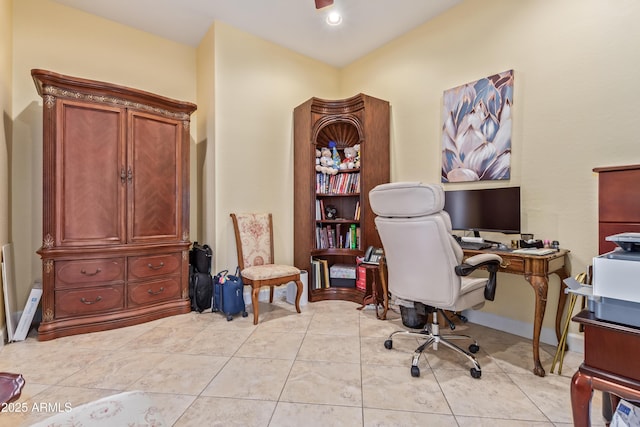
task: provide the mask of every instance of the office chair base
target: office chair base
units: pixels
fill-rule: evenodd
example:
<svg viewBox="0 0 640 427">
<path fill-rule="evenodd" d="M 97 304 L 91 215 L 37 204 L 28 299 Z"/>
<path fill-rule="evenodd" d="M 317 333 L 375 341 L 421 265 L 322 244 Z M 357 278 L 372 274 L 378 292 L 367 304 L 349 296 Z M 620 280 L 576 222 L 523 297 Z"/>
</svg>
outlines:
<svg viewBox="0 0 640 427">
<path fill-rule="evenodd" d="M 472 337 L 465 335 L 441 335 L 434 333 L 428 328 L 419 332 L 405 331 L 397 331 L 392 333 L 384 343 L 385 348 L 389 350 L 393 348 L 393 337 L 398 334 L 406 335 L 425 340 L 427 340 L 415 350 L 412 361 L 411 372 L 412 377 L 420 377 L 420 370 L 418 366 L 419 359 L 424 350 L 432 345 L 435 351 L 440 343 L 466 357 L 471 362 L 473 366 L 470 370 L 470 375 L 476 379 L 481 377 L 481 368 L 477 360 L 473 354 L 478 352 L 480 348 L 477 342 Z M 467 339 L 474 342 L 468 346 L 469 352 L 449 341 Z"/>
</svg>

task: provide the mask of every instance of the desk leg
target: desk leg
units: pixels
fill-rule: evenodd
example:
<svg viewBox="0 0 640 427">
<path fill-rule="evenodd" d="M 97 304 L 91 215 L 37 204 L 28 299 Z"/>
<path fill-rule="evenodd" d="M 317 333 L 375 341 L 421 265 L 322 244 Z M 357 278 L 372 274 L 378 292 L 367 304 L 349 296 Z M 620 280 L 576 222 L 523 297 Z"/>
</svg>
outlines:
<svg viewBox="0 0 640 427">
<path fill-rule="evenodd" d="M 382 291 L 383 293 L 383 309 L 382 314 L 379 318 L 382 320 L 386 320 L 387 313 L 388 311 L 389 297 L 387 283 L 384 277 L 383 278 L 383 274 L 382 270 L 380 270 Z"/>
<path fill-rule="evenodd" d="M 534 367 L 533 371 L 535 375 L 543 377 L 545 376 L 545 371 L 540 361 L 539 352 L 539 346 L 541 329 L 546 307 L 548 284 L 548 280 L 545 276 L 529 275 L 525 275 L 526 279 L 534 289 L 535 297 L 535 314 L 533 336 L 533 351 Z"/>
<path fill-rule="evenodd" d="M 567 295 L 564 291 L 567 286 L 564 284 L 564 280 L 569 276 L 565 268 L 563 268 L 555 273 L 560 277 L 560 291 L 557 309 L 556 316 L 556 320 L 555 325 L 558 342 L 560 342 L 562 332 L 561 329 L 562 318 L 566 301 Z M 567 313 L 567 316 L 571 316 L 571 313 Z M 565 345 L 565 350 L 569 347 Z"/>
<path fill-rule="evenodd" d="M 593 391 L 591 377 L 579 371 L 577 371 L 572 378 L 571 388 L 570 389 L 572 410 L 574 426 L 577 427 L 590 427 L 590 408 L 592 393 Z"/>
</svg>

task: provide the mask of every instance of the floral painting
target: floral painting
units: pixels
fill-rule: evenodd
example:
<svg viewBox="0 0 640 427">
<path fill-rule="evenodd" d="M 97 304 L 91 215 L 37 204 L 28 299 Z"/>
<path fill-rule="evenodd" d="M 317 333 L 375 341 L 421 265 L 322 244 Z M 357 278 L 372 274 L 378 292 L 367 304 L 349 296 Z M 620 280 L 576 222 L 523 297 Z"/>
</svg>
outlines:
<svg viewBox="0 0 640 427">
<path fill-rule="evenodd" d="M 489 180 L 505 180 L 510 178 L 511 143 L 511 133 L 512 125 L 511 110 L 513 103 L 513 69 L 444 91 L 443 99 L 442 142 L 442 183 L 455 182 Z"/>
</svg>

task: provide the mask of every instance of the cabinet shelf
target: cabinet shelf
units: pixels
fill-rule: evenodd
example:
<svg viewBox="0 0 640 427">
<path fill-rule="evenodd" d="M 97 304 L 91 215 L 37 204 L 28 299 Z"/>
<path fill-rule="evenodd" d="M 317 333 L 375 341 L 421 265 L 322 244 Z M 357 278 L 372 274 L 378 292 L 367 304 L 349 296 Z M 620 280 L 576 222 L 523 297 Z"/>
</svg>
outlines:
<svg viewBox="0 0 640 427">
<path fill-rule="evenodd" d="M 335 248 L 328 248 L 326 249 L 314 249 L 310 251 L 310 256 L 352 256 L 350 257 L 362 256 L 364 253 L 364 251 L 359 249 Z"/>
<path fill-rule="evenodd" d="M 360 94 L 351 98 L 333 101 L 312 98 L 294 109 L 294 263 L 299 269 L 309 271 L 309 300 L 314 301 L 339 299 L 362 303 L 365 292 L 354 287 L 330 287 L 318 286 L 311 264 L 319 260 L 327 267 L 337 264 L 356 264 L 356 258 L 364 255 L 364 248 L 371 246 L 381 247 L 381 243 L 375 227 L 374 216 L 369 207 L 368 193 L 377 185 L 389 182 L 390 176 L 389 139 L 390 133 L 389 102 Z M 316 170 L 316 150 L 335 145 L 339 155 L 343 154 L 345 149 L 359 144 L 360 168 L 338 170 L 336 175 L 325 175 Z M 354 246 L 349 244 L 355 235 L 358 248 L 352 249 L 339 246 Z M 337 219 L 322 219 L 330 209 Z"/>
</svg>

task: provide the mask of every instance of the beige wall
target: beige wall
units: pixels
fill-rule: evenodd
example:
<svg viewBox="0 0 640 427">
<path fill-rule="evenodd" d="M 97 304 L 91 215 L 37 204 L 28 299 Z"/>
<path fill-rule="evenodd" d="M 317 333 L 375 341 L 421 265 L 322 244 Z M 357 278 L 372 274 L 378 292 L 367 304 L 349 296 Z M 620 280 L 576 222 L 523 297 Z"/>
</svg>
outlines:
<svg viewBox="0 0 640 427">
<path fill-rule="evenodd" d="M 598 166 L 640 163 L 640 146 L 635 137 L 636 118 L 640 112 L 639 93 L 640 58 L 631 47 L 640 37 L 640 3 L 635 1 L 568 0 L 556 1 L 528 0 L 467 0 L 457 7 L 345 68 L 342 73 L 342 86 L 347 93 L 363 92 L 389 100 L 392 106 L 392 181 L 421 180 L 425 182 L 440 182 L 441 103 L 444 90 L 499 72 L 514 69 L 515 77 L 512 144 L 512 172 L 510 181 L 444 185 L 446 189 L 519 185 L 522 189 L 523 230 L 544 239 L 556 239 L 571 252 L 572 274 L 583 271 L 597 253 L 597 177 L 591 169 Z M 533 314 L 533 292 L 524 279 L 509 275 L 500 275 L 496 302 L 486 304 L 483 311 L 530 324 Z M 554 314 L 560 282 L 554 275 L 549 288 L 548 313 Z M 512 236 L 498 234 L 489 238 L 508 242 Z M 553 328 L 553 316 L 546 315 L 544 328 Z"/>
<path fill-rule="evenodd" d="M 229 212 L 266 211 L 273 213 L 275 234 L 274 239 L 276 262 L 293 263 L 293 108 L 314 96 L 332 98 L 338 97 L 338 70 L 241 31 L 218 21 L 215 25 L 215 90 L 214 157 L 215 191 L 207 191 L 207 197 L 215 197 L 215 269 L 236 269 L 237 260 L 233 230 Z M 209 143 L 208 154 L 212 151 Z"/>
<path fill-rule="evenodd" d="M 31 68 L 42 68 L 69 75 L 111 82 L 144 90 L 179 100 L 196 102 L 196 49 L 140 31 L 46 0 L 16 0 L 13 4 L 14 11 L 13 26 L 14 49 L 13 56 L 13 112 L 12 201 L 12 234 L 16 255 L 16 277 L 19 301 L 25 300 L 34 279 L 41 276 L 39 259 L 35 252 L 41 246 L 42 177 L 42 100 L 38 95 L 30 75 Z M 192 147 L 195 140 L 197 121 L 194 115 L 192 130 Z"/>
<path fill-rule="evenodd" d="M 0 0 L 0 109 L 1 113 L 0 130 L 0 247 L 10 241 L 9 218 L 10 211 L 9 196 L 9 184 L 11 143 L 12 139 L 11 132 L 12 128 L 11 124 L 12 80 L 11 64 L 13 35 L 12 16 L 12 0 Z M 0 291 L 0 330 L 4 330 L 5 318 L 3 295 Z"/>
</svg>

